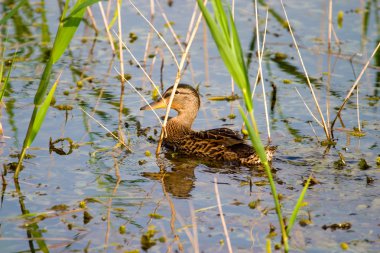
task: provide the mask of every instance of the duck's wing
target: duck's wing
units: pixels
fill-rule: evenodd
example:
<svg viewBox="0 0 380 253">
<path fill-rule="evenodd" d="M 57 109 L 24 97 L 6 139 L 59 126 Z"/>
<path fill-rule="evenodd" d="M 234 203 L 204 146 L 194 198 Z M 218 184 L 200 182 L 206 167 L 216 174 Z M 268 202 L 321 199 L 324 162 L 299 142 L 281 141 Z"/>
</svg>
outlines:
<svg viewBox="0 0 380 253">
<path fill-rule="evenodd" d="M 217 143 L 226 147 L 241 143 L 244 143 L 244 140 L 238 132 L 227 128 L 219 128 L 215 129 L 212 129 L 204 131 L 196 132 L 192 132 L 191 135 L 192 138 Z"/>
</svg>

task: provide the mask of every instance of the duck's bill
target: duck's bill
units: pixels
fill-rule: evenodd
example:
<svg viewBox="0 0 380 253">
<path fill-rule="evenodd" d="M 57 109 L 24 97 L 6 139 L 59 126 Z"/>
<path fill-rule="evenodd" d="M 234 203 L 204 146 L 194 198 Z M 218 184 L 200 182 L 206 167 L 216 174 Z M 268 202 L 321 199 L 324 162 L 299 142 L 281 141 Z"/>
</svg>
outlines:
<svg viewBox="0 0 380 253">
<path fill-rule="evenodd" d="M 161 100 L 153 102 L 148 105 L 146 105 L 140 108 L 140 110 L 148 110 L 157 109 L 166 108 L 166 105 L 164 101 L 160 99 Z"/>
</svg>

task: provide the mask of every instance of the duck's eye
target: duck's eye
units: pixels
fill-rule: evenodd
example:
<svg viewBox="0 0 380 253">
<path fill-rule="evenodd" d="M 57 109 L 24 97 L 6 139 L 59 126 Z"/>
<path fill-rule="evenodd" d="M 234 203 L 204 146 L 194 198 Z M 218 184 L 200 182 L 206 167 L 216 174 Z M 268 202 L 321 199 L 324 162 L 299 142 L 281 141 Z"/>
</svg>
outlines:
<svg viewBox="0 0 380 253">
<path fill-rule="evenodd" d="M 180 94 L 180 92 L 178 90 L 174 93 L 176 94 Z"/>
</svg>

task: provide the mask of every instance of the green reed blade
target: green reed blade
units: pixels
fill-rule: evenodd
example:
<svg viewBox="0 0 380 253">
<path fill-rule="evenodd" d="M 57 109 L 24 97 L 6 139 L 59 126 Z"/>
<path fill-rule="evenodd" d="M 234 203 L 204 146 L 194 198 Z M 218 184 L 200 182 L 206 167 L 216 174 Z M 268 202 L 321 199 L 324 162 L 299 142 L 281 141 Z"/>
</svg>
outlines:
<svg viewBox="0 0 380 253">
<path fill-rule="evenodd" d="M 0 85 L 1 89 L 0 94 L 1 94 L 0 99 L 0 103 L 3 95 L 3 91 L 5 91 L 5 81 L 3 86 L 1 86 L 1 81 L 3 77 L 4 63 L 5 65 L 4 61 L 4 57 L 5 47 L 1 47 L 0 59 L 1 59 L 0 70 Z M 1 46 L 1 43 L 0 45 Z"/>
<path fill-rule="evenodd" d="M 51 41 L 49 29 L 48 25 L 48 21 L 46 16 L 45 1 L 43 0 L 41 0 L 41 6 L 42 10 L 41 15 L 41 42 L 45 45 L 49 44 Z"/>
<path fill-rule="evenodd" d="M 253 115 L 250 117 L 251 121 L 248 119 L 242 107 L 239 105 L 239 110 L 246 125 L 251 141 L 251 142 L 254 147 L 257 154 L 259 155 L 262 166 L 263 165 L 267 175 L 271 190 L 279 223 L 282 235 L 282 239 L 284 244 L 285 252 L 288 252 L 288 235 L 286 232 L 285 226 L 282 214 L 281 207 L 278 196 L 276 188 L 271 171 L 271 169 L 267 160 L 266 153 L 258 133 L 251 124 L 255 125 L 256 124 L 253 113 L 249 115 Z"/>
<path fill-rule="evenodd" d="M 28 227 L 28 231 L 31 233 L 32 237 L 33 238 L 37 238 L 39 239 L 32 239 L 36 241 L 38 246 L 39 246 L 39 251 L 41 251 L 44 253 L 49 253 L 49 250 L 45 241 L 43 238 L 42 232 L 40 230 L 38 225 L 36 224 L 30 224 Z"/>
<path fill-rule="evenodd" d="M 59 76 L 46 97 L 44 101 L 41 105 L 35 105 L 31 118 L 28 128 L 26 136 L 24 140 L 23 147 L 14 176 L 14 178 L 18 178 L 19 173 L 21 168 L 22 162 L 27 150 L 30 146 L 34 140 L 40 129 L 43 122 L 52 99 L 57 86 L 58 85 L 60 76 Z"/>
<path fill-rule="evenodd" d="M 0 102 L 1 102 L 6 90 L 8 85 L 11 72 L 13 68 L 13 66 L 17 52 L 18 51 L 15 51 L 10 67 L 8 71 L 7 76 L 5 79 L 3 84 L 0 88 Z M 1 83 L 3 72 L 4 61 L 3 61 L 0 68 L 0 85 Z"/>
<path fill-rule="evenodd" d="M 102 0 L 81 0 L 83 1 L 78 1 L 76 5 L 74 6 L 73 7 L 68 16 L 61 21 L 64 21 L 68 19 L 85 10 L 85 8 L 86 8 Z"/>
<path fill-rule="evenodd" d="M 24 146 L 29 147 L 34 140 L 43 122 L 52 99 L 54 95 L 54 93 L 59 82 L 59 77 L 56 82 L 53 85 L 51 89 L 46 97 L 44 102 L 40 105 L 35 107 L 35 112 L 36 110 L 35 116 L 35 120 L 33 121 L 31 133 L 29 138 L 25 139 L 25 141 Z"/>
<path fill-rule="evenodd" d="M 28 2 L 28 0 L 23 0 L 19 2 L 13 9 L 3 16 L 0 20 L 0 25 L 4 25 L 8 20 L 9 19 L 15 14 L 17 13 L 18 9 L 24 5 L 24 4 Z"/>
<path fill-rule="evenodd" d="M 211 16 L 210 12 L 206 9 L 201 0 L 198 0 L 198 5 L 205 19 L 219 52 L 221 57 L 234 80 L 241 90 L 246 101 L 245 105 L 249 111 L 252 109 L 252 102 L 250 98 L 250 92 L 248 76 L 245 65 L 239 37 L 236 28 L 233 24 L 228 25 L 228 20 L 220 1 L 212 1 L 215 14 L 215 19 Z M 230 13 L 230 21 L 232 20 L 232 16 Z M 223 14 L 218 13 L 223 11 Z"/>
<path fill-rule="evenodd" d="M 49 60 L 46 65 L 37 91 L 35 97 L 34 102 L 35 106 L 41 104 L 45 96 L 47 89 L 49 85 L 50 77 L 53 64 L 57 62 L 67 48 L 75 33 L 83 17 L 85 9 L 83 8 L 66 18 L 61 19 L 54 42 L 53 46 Z M 80 0 L 73 6 L 74 11 L 83 3 L 88 1 Z M 63 13 L 63 17 L 67 11 L 68 5 L 69 0 L 66 0 L 65 7 Z"/>
<path fill-rule="evenodd" d="M 221 1 L 211 1 L 211 2 L 213 6 L 215 18 L 217 22 L 220 26 L 223 32 L 222 35 L 226 36 L 228 42 L 229 34 L 229 26 L 228 22 L 227 17 L 223 8 Z"/>
<path fill-rule="evenodd" d="M 72 10 L 68 16 L 65 15 L 68 12 L 69 0 L 66 0 L 61 19 L 54 42 L 50 57 L 46 65 L 39 84 L 38 89 L 35 95 L 34 102 L 35 107 L 32 115 L 24 142 L 23 147 L 15 174 L 14 173 L 14 178 L 18 178 L 19 172 L 20 171 L 23 159 L 26 153 L 26 149 L 31 145 L 37 134 L 42 124 L 58 83 L 58 79 L 54 84 L 46 98 L 45 96 L 49 83 L 52 70 L 53 64 L 57 62 L 68 47 L 77 29 L 83 18 L 85 7 L 98 1 L 88 0 L 78 0 L 72 8 Z"/>
<path fill-rule="evenodd" d="M 65 51 L 73 37 L 79 25 L 82 20 L 85 10 L 84 8 L 77 8 L 83 3 L 88 1 L 83 0 L 79 0 L 72 8 L 77 11 L 74 13 L 70 13 L 68 17 L 61 19 L 57 33 L 54 43 L 51 56 L 53 60 L 53 65 L 60 58 Z"/>
<path fill-rule="evenodd" d="M 245 123 L 247 130 L 253 146 L 262 163 L 266 163 L 267 162 L 267 158 L 265 150 L 258 133 L 254 128 L 252 125 L 253 121 L 252 123 L 247 117 L 246 114 L 241 106 L 239 106 L 239 110 Z"/>
<path fill-rule="evenodd" d="M 239 107 L 240 112 L 245 123 L 253 146 L 260 159 L 261 162 L 265 169 L 267 175 L 274 201 L 277 215 L 280 225 L 285 251 L 287 253 L 289 248 L 287 235 L 284 222 L 282 216 L 281 208 L 271 170 L 267 159 L 266 152 L 260 138 L 256 122 L 253 111 L 253 104 L 251 98 L 251 89 L 249 81 L 248 72 L 244 59 L 241 45 L 237 30 L 230 10 L 229 15 L 229 19 L 227 19 L 227 15 L 220 0 L 211 0 L 214 12 L 215 18 L 212 17 L 210 13 L 203 4 L 202 0 L 197 0 L 200 9 L 204 17 L 223 61 L 226 67 L 242 92 L 244 98 L 244 102 L 250 118 L 248 119 L 242 108 Z"/>
<path fill-rule="evenodd" d="M 266 253 L 271 253 L 272 252 L 271 249 L 271 241 L 268 237 L 266 240 Z"/>
<path fill-rule="evenodd" d="M 289 236 L 292 229 L 295 223 L 299 210 L 301 207 L 303 200 L 305 196 L 311 180 L 312 178 L 312 176 L 310 175 L 304 186 L 302 191 L 294 208 L 290 218 L 289 221 L 286 231 L 288 236 Z"/>
<path fill-rule="evenodd" d="M 368 26 L 370 18 L 371 11 L 371 7 L 372 1 L 367 1 L 365 8 L 365 10 L 363 10 L 364 13 L 362 21 L 362 36 L 365 38 L 367 38 L 368 30 Z"/>
</svg>

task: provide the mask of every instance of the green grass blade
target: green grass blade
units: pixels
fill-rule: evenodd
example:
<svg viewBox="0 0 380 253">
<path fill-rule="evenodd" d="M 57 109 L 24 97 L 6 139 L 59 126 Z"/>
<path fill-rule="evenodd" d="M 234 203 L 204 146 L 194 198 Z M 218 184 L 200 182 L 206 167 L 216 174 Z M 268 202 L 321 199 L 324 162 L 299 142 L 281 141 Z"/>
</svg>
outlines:
<svg viewBox="0 0 380 253">
<path fill-rule="evenodd" d="M 286 231 L 288 236 L 289 236 L 292 229 L 295 223 L 299 210 L 301 207 L 303 200 L 305 196 L 311 180 L 312 178 L 312 176 L 310 175 L 304 186 L 302 191 L 298 199 L 297 203 L 294 208 L 287 227 Z"/>
<path fill-rule="evenodd" d="M 15 14 L 17 13 L 18 9 L 24 5 L 24 4 L 28 2 L 28 0 L 23 0 L 21 1 L 10 11 L 6 14 L 0 19 L 0 25 L 4 25 L 8 20 L 9 19 Z"/>
</svg>

